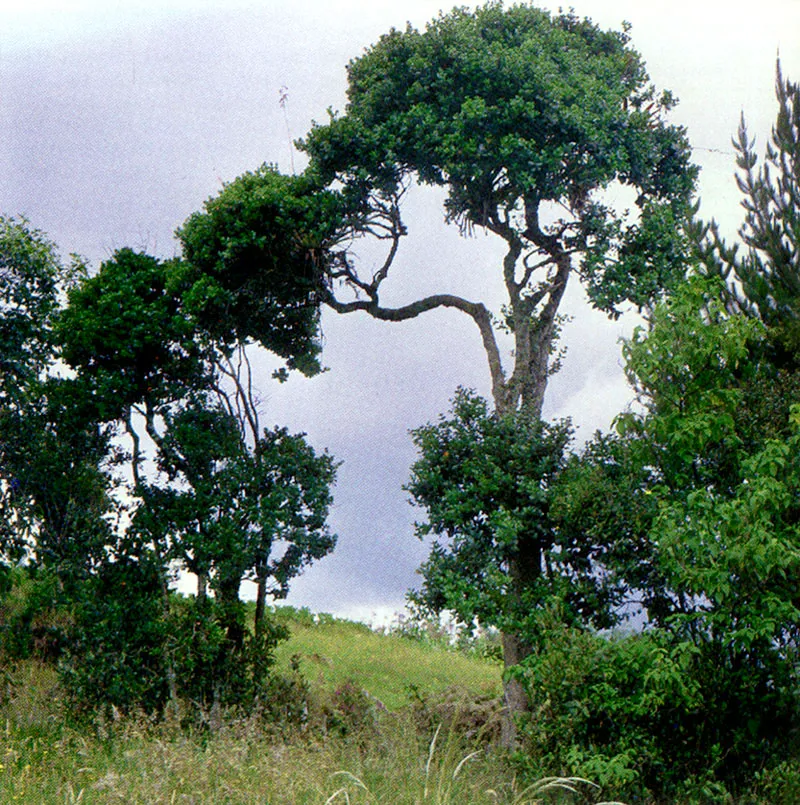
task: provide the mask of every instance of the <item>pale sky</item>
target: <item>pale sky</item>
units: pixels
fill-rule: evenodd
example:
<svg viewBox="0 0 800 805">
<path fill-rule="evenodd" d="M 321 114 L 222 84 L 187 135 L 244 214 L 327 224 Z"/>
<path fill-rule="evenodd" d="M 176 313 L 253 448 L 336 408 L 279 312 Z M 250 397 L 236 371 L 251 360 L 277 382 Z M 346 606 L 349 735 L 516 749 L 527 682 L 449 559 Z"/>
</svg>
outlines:
<svg viewBox="0 0 800 805">
<path fill-rule="evenodd" d="M 327 108 L 344 109 L 345 64 L 392 27 L 422 26 L 444 7 L 437 1 L 255 2 L 207 0 L 143 0 L 139 2 L 0 2 L 0 213 L 25 215 L 56 242 L 64 255 L 77 251 L 96 264 L 124 245 L 165 257 L 174 254 L 173 230 L 226 181 L 267 161 L 291 171 L 290 140 L 304 135 L 313 119 L 325 121 Z M 343 460 L 331 524 L 340 537 L 338 550 L 294 582 L 290 603 L 363 618 L 399 610 L 426 550 L 413 536 L 413 513 L 401 488 L 415 454 L 407 431 L 444 413 L 458 384 L 488 393 L 488 376 L 477 330 L 454 311 L 437 312 L 422 320 L 393 325 L 324 313 L 326 374 L 309 381 L 298 377 L 282 387 L 268 381 L 264 365 L 264 421 L 307 432 L 313 444 Z M 632 38 L 658 88 L 671 88 L 681 101 L 672 118 L 687 127 L 701 173 L 702 215 L 717 217 L 731 235 L 739 223 L 739 199 L 733 179 L 734 157 L 730 142 L 743 110 L 761 151 L 775 116 L 774 69 L 779 52 L 785 75 L 800 81 L 800 0 L 768 0 L 754 5 L 712 1 L 574 0 L 575 12 L 609 28 L 632 22 Z M 496 244 L 481 235 L 466 242 L 444 226 L 435 192 L 412 192 L 407 216 L 411 232 L 397 265 L 389 303 L 436 291 L 457 293 L 495 303 L 501 301 Z M 547 416 L 572 416 L 582 439 L 609 422 L 631 399 L 620 366 L 618 339 L 635 324 L 633 317 L 612 323 L 585 307 L 578 293 L 571 294 L 568 311 L 575 317 L 563 336 L 569 349 L 562 372 L 551 381 L 546 406 Z M 282 86 L 288 91 L 287 118 L 278 101 Z M 558 2 L 537 4 L 557 11 Z"/>
</svg>

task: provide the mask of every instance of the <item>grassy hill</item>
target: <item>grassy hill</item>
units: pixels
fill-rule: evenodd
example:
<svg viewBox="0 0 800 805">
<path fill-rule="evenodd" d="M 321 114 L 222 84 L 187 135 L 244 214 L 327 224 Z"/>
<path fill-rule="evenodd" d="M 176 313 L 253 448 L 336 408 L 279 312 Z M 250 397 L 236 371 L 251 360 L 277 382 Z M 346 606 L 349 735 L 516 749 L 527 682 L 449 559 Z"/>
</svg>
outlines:
<svg viewBox="0 0 800 805">
<path fill-rule="evenodd" d="M 414 691 L 424 696 L 439 694 L 450 688 L 458 687 L 477 695 L 501 695 L 501 664 L 480 657 L 448 650 L 443 645 L 410 639 L 398 634 L 379 634 L 363 624 L 334 619 L 329 616 L 315 618 L 308 612 L 279 609 L 278 613 L 291 629 L 290 639 L 279 646 L 277 653 L 278 667 L 287 670 L 293 657 L 298 664 L 302 674 L 311 682 L 333 689 L 349 682 L 363 688 L 392 712 L 409 703 L 409 692 Z"/>
<path fill-rule="evenodd" d="M 444 691 L 457 687 L 466 701 L 492 702 L 501 689 L 499 663 L 398 636 L 377 634 L 364 625 L 282 609 L 280 616 L 289 623 L 293 635 L 277 650 L 277 668 L 296 678 L 299 666 L 309 698 L 307 724 L 293 728 L 272 725 L 253 715 L 230 713 L 215 721 L 180 723 L 180 715 L 154 720 L 143 714 L 117 715 L 88 725 L 71 720 L 53 668 L 30 660 L 6 669 L 0 715 L 0 802 L 51 805 L 94 805 L 98 803 L 229 805 L 334 805 L 338 803 L 386 803 L 390 805 L 487 802 L 523 804 L 542 801 L 538 788 L 527 793 L 499 753 L 487 753 L 477 731 L 462 728 L 458 706 L 447 709 Z M 312 717 L 312 708 L 328 713 L 327 720 Z M 493 702 L 480 716 L 497 708 Z"/>
</svg>

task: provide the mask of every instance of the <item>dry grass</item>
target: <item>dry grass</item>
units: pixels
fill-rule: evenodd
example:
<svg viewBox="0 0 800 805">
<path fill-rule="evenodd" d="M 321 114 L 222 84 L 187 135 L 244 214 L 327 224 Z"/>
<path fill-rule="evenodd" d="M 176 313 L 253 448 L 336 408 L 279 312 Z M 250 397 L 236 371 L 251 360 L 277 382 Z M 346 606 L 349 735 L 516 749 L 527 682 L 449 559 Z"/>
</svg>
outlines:
<svg viewBox="0 0 800 805">
<path fill-rule="evenodd" d="M 333 803 L 411 805 L 448 805 L 458 803 L 512 803 L 519 805 L 541 801 L 545 794 L 584 784 L 573 781 L 552 781 L 536 789 L 521 790 L 497 753 L 464 745 L 458 734 L 440 728 L 433 739 L 418 728 L 410 714 L 381 713 L 377 728 L 341 736 L 306 734 L 283 740 L 256 718 L 227 718 L 215 732 L 182 730 L 177 725 L 129 716 L 90 728 L 68 725 L 53 670 L 28 662 L 14 672 L 14 682 L 0 712 L 2 726 L 0 748 L 0 802 L 57 805 L 108 803 L 189 805 L 293 805 Z"/>
</svg>

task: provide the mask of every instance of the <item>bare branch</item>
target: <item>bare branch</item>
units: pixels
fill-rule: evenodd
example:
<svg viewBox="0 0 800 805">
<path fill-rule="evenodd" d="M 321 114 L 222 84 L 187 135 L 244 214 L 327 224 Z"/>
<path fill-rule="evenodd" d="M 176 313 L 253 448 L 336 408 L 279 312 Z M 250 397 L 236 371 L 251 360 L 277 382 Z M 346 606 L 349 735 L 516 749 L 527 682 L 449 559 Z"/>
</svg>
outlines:
<svg viewBox="0 0 800 805">
<path fill-rule="evenodd" d="M 234 384 L 234 401 L 221 389 L 217 389 L 218 397 L 223 399 L 228 412 L 235 416 L 244 439 L 248 427 L 254 443 L 258 440 L 260 433 L 260 428 L 258 416 L 258 405 L 253 395 L 252 368 L 244 345 L 239 344 L 237 348 L 237 361 L 235 366 L 229 355 L 221 355 L 216 361 L 217 369 Z M 242 376 L 243 372 L 245 376 L 243 381 Z"/>
<path fill-rule="evenodd" d="M 528 254 L 523 259 L 523 265 L 525 269 L 525 272 L 519 284 L 521 288 L 525 288 L 528 284 L 534 272 L 547 265 L 551 265 L 553 262 L 553 258 L 549 256 L 533 265 L 530 265 L 528 261 L 532 254 Z"/>
<path fill-rule="evenodd" d="M 407 230 L 402 221 L 399 204 L 400 198 L 400 194 L 395 196 L 392 204 L 387 212 L 391 223 L 390 234 L 392 244 L 385 260 L 380 269 L 374 274 L 371 287 L 376 295 L 380 285 L 387 276 L 390 268 L 393 263 L 399 247 L 400 238 L 406 234 Z"/>
<path fill-rule="evenodd" d="M 149 401 L 145 399 L 144 410 L 140 412 L 144 415 L 146 432 L 157 446 L 159 449 L 163 449 L 163 438 L 161 434 L 159 434 L 155 424 L 155 413 Z"/>
<path fill-rule="evenodd" d="M 502 393 L 505 382 L 505 375 L 492 323 L 491 314 L 483 304 L 471 302 L 455 295 L 443 294 L 429 296 L 399 308 L 384 308 L 379 305 L 376 294 L 375 298 L 368 300 L 356 300 L 348 302 L 341 302 L 329 291 L 322 300 L 338 313 L 365 312 L 377 320 L 397 322 L 415 318 L 424 313 L 439 308 L 452 308 L 462 311 L 471 317 L 478 326 L 490 368 L 493 392 L 497 395 Z"/>
<path fill-rule="evenodd" d="M 138 433 L 135 429 L 132 422 L 133 408 L 129 407 L 124 421 L 126 430 L 131 439 L 132 445 L 132 454 L 131 463 L 134 486 L 137 490 L 140 486 L 140 481 L 139 466 L 142 460 L 141 455 L 140 442 L 140 438 Z"/>
</svg>

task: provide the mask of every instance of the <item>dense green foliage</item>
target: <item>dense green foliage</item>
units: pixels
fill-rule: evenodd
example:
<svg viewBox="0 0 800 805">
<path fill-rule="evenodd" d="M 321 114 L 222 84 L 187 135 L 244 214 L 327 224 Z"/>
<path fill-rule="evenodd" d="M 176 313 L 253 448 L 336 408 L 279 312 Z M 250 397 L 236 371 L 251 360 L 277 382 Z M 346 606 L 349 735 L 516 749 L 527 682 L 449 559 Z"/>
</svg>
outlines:
<svg viewBox="0 0 800 805">
<path fill-rule="evenodd" d="M 639 329 L 624 348 L 627 369 L 640 405 L 617 418 L 617 434 L 599 436 L 561 473 L 554 516 L 560 527 L 578 537 L 605 538 L 610 549 L 601 568 L 630 590 L 630 607 L 646 625 L 643 633 L 614 640 L 556 626 L 546 646 L 525 661 L 525 674 L 538 717 L 528 730 L 533 744 L 551 753 L 556 766 L 616 781 L 632 795 L 685 797 L 718 801 L 747 787 L 761 768 L 787 768 L 798 749 L 792 727 L 797 718 L 800 545 L 800 418 L 797 364 L 790 348 L 794 317 L 791 286 L 799 272 L 792 214 L 782 215 L 765 170 L 755 180 L 753 155 L 741 167 L 740 187 L 745 195 L 747 259 L 740 264 L 733 249 L 720 249 L 719 239 L 701 244 L 695 276 L 652 312 L 647 330 Z M 798 88 L 778 76 L 779 117 L 768 159 L 781 170 L 771 180 L 785 193 L 792 184 L 798 127 L 790 128 L 788 109 L 797 108 Z M 719 276 L 733 272 L 749 279 L 742 288 L 724 287 Z M 759 292 L 769 288 L 770 303 Z"/>
<path fill-rule="evenodd" d="M 123 249 L 102 264 L 97 273 L 72 289 L 69 294 L 69 304 L 57 318 L 56 331 L 62 347 L 62 359 L 71 366 L 80 369 L 81 381 L 87 388 L 100 420 L 112 420 L 122 416 L 129 407 L 145 398 L 170 400 L 197 382 L 199 356 L 195 324 L 186 313 L 174 286 L 178 266 L 173 263 L 164 263 L 151 256 Z"/>
<path fill-rule="evenodd" d="M 287 360 L 287 366 L 311 374 L 319 371 L 319 277 L 340 224 L 342 203 L 337 194 L 326 191 L 307 176 L 286 176 L 267 165 L 227 183 L 220 194 L 206 203 L 204 212 L 193 213 L 178 232 L 189 268 L 187 279 L 192 285 L 184 297 L 188 309 L 215 339 L 227 344 L 254 339 L 275 354 Z"/>
<path fill-rule="evenodd" d="M 679 224 L 694 183 L 683 130 L 663 123 L 661 113 L 675 103 L 668 91 L 657 97 L 639 55 L 630 47 L 627 32 L 606 31 L 572 13 L 551 14 L 522 4 L 508 8 L 491 2 L 475 10 L 457 9 L 433 21 L 423 30 L 392 31 L 350 65 L 347 113 L 311 130 L 303 146 L 324 178 L 343 177 L 348 187 L 389 195 L 412 173 L 422 182 L 447 187 L 446 215 L 465 227 L 484 226 L 520 249 L 532 246 L 547 254 L 556 244 L 586 254 L 582 272 L 595 303 L 608 310 L 625 298 L 644 303 L 681 269 L 673 250 L 665 247 L 670 233 L 664 223 Z M 640 222 L 629 227 L 595 194 L 615 181 L 637 189 Z M 572 216 L 551 228 L 540 221 L 548 203 L 564 203 Z M 662 248 L 641 249 L 643 239 L 659 230 Z"/>
<path fill-rule="evenodd" d="M 537 742 L 552 729 L 569 737 L 565 744 L 550 749 L 562 765 L 582 757 L 584 773 L 603 756 L 632 791 L 678 790 L 685 780 L 718 779 L 734 785 L 743 783 L 762 765 L 765 750 L 776 759 L 793 749 L 789 726 L 796 717 L 798 600 L 795 583 L 800 567 L 797 498 L 800 486 L 796 413 L 787 417 L 781 438 L 757 432 L 748 399 L 762 381 L 764 329 L 741 314 L 730 316 L 721 309 L 718 286 L 696 279 L 653 312 L 649 331 L 639 331 L 625 347 L 628 368 L 644 407 L 619 417 L 617 437 L 598 437 L 559 479 L 557 521 L 570 533 L 605 539 L 610 546 L 602 568 L 628 590 L 629 608 L 648 624 L 644 633 L 615 640 L 555 629 L 545 648 L 527 661 L 533 704 L 548 709 L 536 728 Z"/>
<path fill-rule="evenodd" d="M 216 701 L 253 701 L 267 682 L 273 647 L 282 634 L 265 621 L 267 597 L 285 597 L 292 578 L 336 544 L 326 524 L 336 463 L 284 429 L 261 429 L 245 342 L 223 340 L 203 327 L 203 309 L 197 306 L 198 267 L 176 260 L 166 262 L 123 248 L 90 277 L 80 264 L 63 268 L 52 245 L 22 222 L 4 221 L 0 241 L 4 339 L 10 366 L 3 373 L 0 411 L 2 550 L 10 590 L 24 591 L 6 613 L 4 649 L 14 657 L 36 652 L 59 660 L 66 687 L 79 707 L 108 705 L 159 710 L 180 695 L 209 706 Z M 177 607 L 167 588 L 179 570 L 197 572 L 202 595 L 190 607 Z M 256 581 L 260 598 L 253 635 L 248 631 L 239 589 L 246 577 Z M 282 352 L 301 361 L 316 354 L 311 343 L 300 342 Z M 217 597 L 212 601 L 204 595 L 209 582 Z"/>
<path fill-rule="evenodd" d="M 553 598 L 568 601 L 575 617 L 606 627 L 615 619 L 604 600 L 609 594 L 592 570 L 603 547 L 594 542 L 563 541 L 549 512 L 554 502 L 555 481 L 562 468 L 572 429 L 566 421 L 550 425 L 519 415 L 490 413 L 486 401 L 463 389 L 457 393 L 450 416 L 412 432 L 420 457 L 413 466 L 408 489 L 415 504 L 426 510 L 427 520 L 416 527 L 420 539 L 432 534 L 439 537 L 421 570 L 424 585 L 410 597 L 426 613 L 453 612 L 463 625 L 491 627 L 522 634 L 538 643 L 537 613 L 542 603 Z"/>
<path fill-rule="evenodd" d="M 39 565 L 46 565 L 57 578 L 59 591 L 73 579 L 86 573 L 102 554 L 102 545 L 110 536 L 105 516 L 112 510 L 106 479 L 98 464 L 107 452 L 107 432 L 77 415 L 72 384 L 49 371 L 59 352 L 53 326 L 64 292 L 82 275 L 83 267 L 78 263 L 63 267 L 52 244 L 25 222 L 2 218 L 0 222 L 0 334 L 2 353 L 0 379 L 0 545 L 5 572 L 30 554 Z"/>
</svg>

